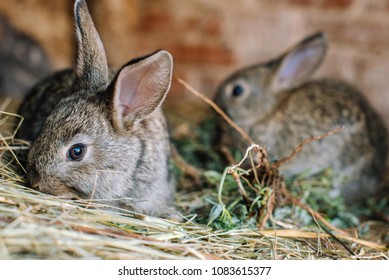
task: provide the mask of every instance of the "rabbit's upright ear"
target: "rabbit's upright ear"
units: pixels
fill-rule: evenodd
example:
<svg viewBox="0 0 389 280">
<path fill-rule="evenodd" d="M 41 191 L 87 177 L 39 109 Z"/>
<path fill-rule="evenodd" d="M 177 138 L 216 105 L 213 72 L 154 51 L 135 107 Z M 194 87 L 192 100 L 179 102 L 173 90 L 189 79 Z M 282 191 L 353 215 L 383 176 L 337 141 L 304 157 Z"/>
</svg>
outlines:
<svg viewBox="0 0 389 280">
<path fill-rule="evenodd" d="M 121 69 L 111 84 L 108 91 L 110 107 L 112 115 L 112 119 L 116 127 L 120 129 L 128 127 L 135 121 L 140 121 L 155 111 L 162 103 L 170 88 L 172 78 L 173 64 L 172 56 L 166 51 L 158 51 L 152 55 L 131 61 Z"/>
<path fill-rule="evenodd" d="M 308 80 L 321 63 L 326 53 L 327 47 L 327 41 L 324 33 L 318 32 L 306 38 L 288 51 L 280 59 L 279 65 L 275 71 L 272 83 L 272 89 L 275 91 L 279 91 L 291 89 L 296 87 Z"/>
<path fill-rule="evenodd" d="M 76 76 L 77 78 L 74 86 L 77 88 L 92 89 L 99 88 L 108 84 L 108 68 L 106 54 L 101 40 L 90 15 L 86 4 L 84 0 L 76 0 L 74 8 L 76 31 L 76 42 L 77 46 L 76 55 Z"/>
</svg>

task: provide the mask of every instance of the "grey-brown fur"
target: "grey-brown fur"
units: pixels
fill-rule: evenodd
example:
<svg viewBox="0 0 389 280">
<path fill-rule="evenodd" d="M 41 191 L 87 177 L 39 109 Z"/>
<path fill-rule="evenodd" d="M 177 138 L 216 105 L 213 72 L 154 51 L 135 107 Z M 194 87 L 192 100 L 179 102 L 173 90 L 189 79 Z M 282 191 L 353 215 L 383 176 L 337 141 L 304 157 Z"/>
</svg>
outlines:
<svg viewBox="0 0 389 280">
<path fill-rule="evenodd" d="M 381 119 L 358 90 L 343 82 L 331 79 L 307 81 L 320 64 L 326 52 L 326 40 L 323 34 L 319 33 L 307 38 L 276 59 L 240 70 L 225 80 L 218 89 L 216 100 L 229 116 L 252 137 L 257 144 L 266 146 L 271 160 L 278 160 L 289 155 L 304 139 L 322 134 L 338 127 L 343 127 L 342 131 L 324 139 L 307 144 L 299 154 L 290 162 L 281 167 L 281 173 L 288 178 L 306 172 L 307 175 L 312 175 L 331 167 L 336 177 L 334 184 L 334 196 L 341 192 L 347 203 L 361 202 L 382 187 L 384 173 L 386 169 L 387 145 L 387 131 Z M 227 133 L 223 137 L 228 138 L 228 134 L 232 135 L 231 145 L 243 150 L 248 146 L 231 127 L 227 127 L 222 119 L 221 123 Z M 243 92 L 234 97 L 232 92 L 238 93 L 237 84 L 243 88 Z"/>
<path fill-rule="evenodd" d="M 75 70 L 62 71 L 36 85 L 20 108 L 20 114 L 26 117 L 18 136 L 32 142 L 27 161 L 27 178 L 32 187 L 56 196 L 91 198 L 114 207 L 126 208 L 141 213 L 164 217 L 174 217 L 173 197 L 174 193 L 174 184 L 169 172 L 170 146 L 165 119 L 160 107 L 170 87 L 172 72 L 172 57 L 165 51 L 160 51 L 148 56 L 131 61 L 122 67 L 116 75 L 109 75 L 104 49 L 88 12 L 85 1 L 75 1 L 75 11 L 77 38 L 77 56 Z M 70 154 L 71 146 L 82 143 L 87 148 L 82 160 L 73 160 Z"/>
<path fill-rule="evenodd" d="M 4 16 L 0 15 L 0 96 L 5 96 L 21 98 L 25 96 L 30 88 L 39 80 L 52 73 L 51 64 L 47 55 L 40 44 L 30 36 L 14 28 Z"/>
</svg>

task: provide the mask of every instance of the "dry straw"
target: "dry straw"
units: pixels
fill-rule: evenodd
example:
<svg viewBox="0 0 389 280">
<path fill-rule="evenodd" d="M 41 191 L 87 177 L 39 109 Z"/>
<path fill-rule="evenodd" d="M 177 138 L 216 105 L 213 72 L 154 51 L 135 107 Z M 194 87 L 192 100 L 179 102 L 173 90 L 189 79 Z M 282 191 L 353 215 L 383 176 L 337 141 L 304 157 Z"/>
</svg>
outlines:
<svg viewBox="0 0 389 280">
<path fill-rule="evenodd" d="M 195 223 L 193 217 L 188 217 L 182 222 L 175 222 L 147 216 L 142 216 L 129 212 L 121 214 L 106 210 L 96 202 L 67 200 L 38 192 L 26 186 L 23 178 L 24 172 L 18 161 L 18 151 L 28 148 L 28 144 L 14 139 L 15 131 L 10 129 L 18 116 L 3 112 L 0 118 L 0 151 L 1 155 L 0 178 L 0 259 L 231 259 L 235 260 L 246 259 L 388 259 L 389 255 L 386 246 L 370 241 L 362 240 L 350 234 L 333 234 L 325 232 L 319 225 L 315 230 L 308 231 L 296 228 L 281 221 L 274 221 L 281 229 L 268 229 L 238 228 L 231 230 L 216 230 L 204 224 Z M 182 190 L 177 194 L 178 206 L 187 206 L 196 201 L 206 192 L 215 192 L 215 190 L 199 190 L 190 192 Z"/>
</svg>

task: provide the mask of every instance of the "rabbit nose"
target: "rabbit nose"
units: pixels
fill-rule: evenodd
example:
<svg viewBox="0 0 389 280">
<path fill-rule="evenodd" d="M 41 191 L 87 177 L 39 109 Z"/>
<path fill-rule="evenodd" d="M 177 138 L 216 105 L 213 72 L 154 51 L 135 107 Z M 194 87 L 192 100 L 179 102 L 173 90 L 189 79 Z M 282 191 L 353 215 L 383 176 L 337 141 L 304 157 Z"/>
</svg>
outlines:
<svg viewBox="0 0 389 280">
<path fill-rule="evenodd" d="M 34 169 L 30 169 L 29 173 L 27 175 L 27 180 L 32 188 L 38 190 L 40 190 L 40 181 L 41 179 L 39 173 Z"/>
</svg>

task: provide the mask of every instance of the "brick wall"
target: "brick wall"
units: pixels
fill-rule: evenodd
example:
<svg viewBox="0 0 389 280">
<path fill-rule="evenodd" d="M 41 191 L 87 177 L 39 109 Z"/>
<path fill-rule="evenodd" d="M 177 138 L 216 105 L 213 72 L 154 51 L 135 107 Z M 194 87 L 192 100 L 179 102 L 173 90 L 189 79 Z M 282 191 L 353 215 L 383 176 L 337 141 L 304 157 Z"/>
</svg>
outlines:
<svg viewBox="0 0 389 280">
<path fill-rule="evenodd" d="M 187 0 L 183 1 L 171 0 L 89 0 L 88 4 L 99 31 L 104 41 L 111 64 L 120 65 L 135 56 L 142 55 L 160 48 L 169 50 L 175 58 L 175 74 L 185 78 L 192 86 L 211 96 L 217 84 L 232 71 L 248 64 L 263 61 L 277 55 L 309 33 L 319 30 L 327 32 L 330 44 L 328 56 L 316 76 L 321 77 L 325 76 L 336 77 L 352 82 L 365 92 L 368 98 L 389 123 L 389 0 L 239 0 Z M 72 1 L 64 0 L 51 1 L 37 0 L 0 1 L 0 12 L 9 16 L 12 23 L 36 37 L 44 46 L 53 60 L 56 67 L 60 68 L 70 65 L 73 59 Z M 187 110 L 195 111 L 203 109 L 200 103 L 175 82 L 168 102 L 172 111 L 180 103 Z"/>
</svg>

